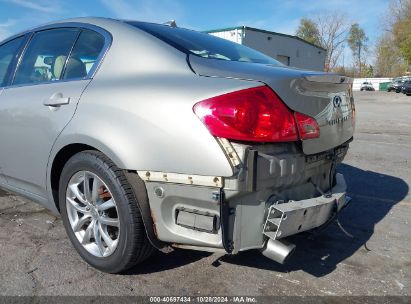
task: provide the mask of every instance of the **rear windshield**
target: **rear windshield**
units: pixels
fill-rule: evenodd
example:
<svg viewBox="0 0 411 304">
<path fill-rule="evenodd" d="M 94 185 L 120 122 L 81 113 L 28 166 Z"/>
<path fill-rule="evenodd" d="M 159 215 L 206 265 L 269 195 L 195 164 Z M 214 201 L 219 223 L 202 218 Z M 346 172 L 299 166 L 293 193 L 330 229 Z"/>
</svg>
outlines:
<svg viewBox="0 0 411 304">
<path fill-rule="evenodd" d="M 207 34 L 182 28 L 172 27 L 165 25 L 141 22 L 127 21 L 127 23 L 140 29 L 160 39 L 178 49 L 188 54 L 192 54 L 200 57 L 230 61 L 236 61 L 258 63 L 277 65 L 282 66 L 283 64 L 274 59 L 255 50 L 239 44 L 220 38 Z"/>
</svg>

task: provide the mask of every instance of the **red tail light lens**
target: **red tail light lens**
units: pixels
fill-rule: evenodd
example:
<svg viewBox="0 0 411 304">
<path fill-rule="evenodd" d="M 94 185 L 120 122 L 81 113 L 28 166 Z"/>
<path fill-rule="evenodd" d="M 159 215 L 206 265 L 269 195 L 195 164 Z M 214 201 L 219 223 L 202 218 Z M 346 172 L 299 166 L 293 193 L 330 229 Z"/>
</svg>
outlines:
<svg viewBox="0 0 411 304">
<path fill-rule="evenodd" d="M 279 142 L 294 141 L 298 140 L 297 128 L 293 114 L 284 104 L 276 94 L 269 88 L 265 86 L 247 89 L 230 93 L 204 100 L 196 104 L 193 109 L 195 113 L 206 126 L 213 136 L 230 139 L 246 141 L 271 142 Z"/>
<path fill-rule="evenodd" d="M 297 112 L 295 112 L 295 117 L 297 124 L 300 138 L 303 140 L 306 139 L 318 138 L 320 134 L 320 130 L 318 125 L 315 119 L 307 115 Z"/>
</svg>

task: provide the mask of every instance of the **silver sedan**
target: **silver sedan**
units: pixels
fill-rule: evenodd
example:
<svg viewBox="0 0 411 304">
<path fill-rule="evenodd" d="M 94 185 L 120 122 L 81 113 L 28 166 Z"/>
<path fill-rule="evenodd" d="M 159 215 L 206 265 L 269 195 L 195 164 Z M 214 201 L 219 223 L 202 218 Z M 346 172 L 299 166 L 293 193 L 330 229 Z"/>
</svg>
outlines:
<svg viewBox="0 0 411 304">
<path fill-rule="evenodd" d="M 174 247 L 223 252 L 232 254 L 251 249 L 259 249 L 266 256 L 282 264 L 296 246 L 286 241 L 288 236 L 327 224 L 348 202 L 344 178 L 334 170 L 345 155 L 354 132 L 355 114 L 351 79 L 337 75 L 289 68 L 269 57 L 247 47 L 202 33 L 172 26 L 140 22 L 97 18 L 77 18 L 45 25 L 16 35 L 0 43 L 0 187 L 28 198 L 61 215 L 69 238 L 83 259 L 100 270 L 112 273 L 121 272 L 145 260 L 156 250 L 171 251 Z"/>
</svg>

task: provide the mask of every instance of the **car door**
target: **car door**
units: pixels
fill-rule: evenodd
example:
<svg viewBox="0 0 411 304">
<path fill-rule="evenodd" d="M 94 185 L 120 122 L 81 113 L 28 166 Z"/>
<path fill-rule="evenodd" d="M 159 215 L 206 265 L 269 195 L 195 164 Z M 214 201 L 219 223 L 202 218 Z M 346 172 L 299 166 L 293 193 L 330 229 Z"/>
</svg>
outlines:
<svg viewBox="0 0 411 304">
<path fill-rule="evenodd" d="M 0 151 L 3 175 L 6 179 L 9 187 L 41 197 L 46 197 L 46 168 L 50 152 L 57 137 L 74 115 L 79 98 L 91 79 L 90 75 L 104 46 L 104 37 L 94 31 L 76 28 L 57 28 L 44 30 L 33 33 L 32 37 L 20 59 L 10 86 L 4 88 L 0 98 Z"/>
<path fill-rule="evenodd" d="M 12 68 L 15 64 L 17 60 L 20 51 L 25 41 L 26 37 L 25 36 L 22 36 L 9 40 L 4 43 L 0 45 L 0 98 L 7 83 L 8 83 Z M 2 154 L 0 152 L 0 185 L 6 183 L 6 180 L 4 176 L 3 169 L 5 159 L 2 158 Z M 0 146 L 3 144 L 0 142 Z"/>
</svg>

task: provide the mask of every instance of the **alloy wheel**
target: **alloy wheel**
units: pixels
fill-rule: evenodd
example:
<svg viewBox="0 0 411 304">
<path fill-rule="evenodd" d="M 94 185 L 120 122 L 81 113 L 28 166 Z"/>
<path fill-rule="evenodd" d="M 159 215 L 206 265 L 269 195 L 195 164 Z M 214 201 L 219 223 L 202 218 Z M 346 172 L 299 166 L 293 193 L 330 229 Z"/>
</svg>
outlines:
<svg viewBox="0 0 411 304">
<path fill-rule="evenodd" d="M 72 229 L 80 244 L 91 254 L 97 257 L 107 257 L 114 253 L 117 247 L 120 234 L 120 221 L 116 203 L 108 186 L 94 173 L 87 171 L 79 171 L 71 177 L 66 190 L 66 205 L 69 222 Z"/>
</svg>

